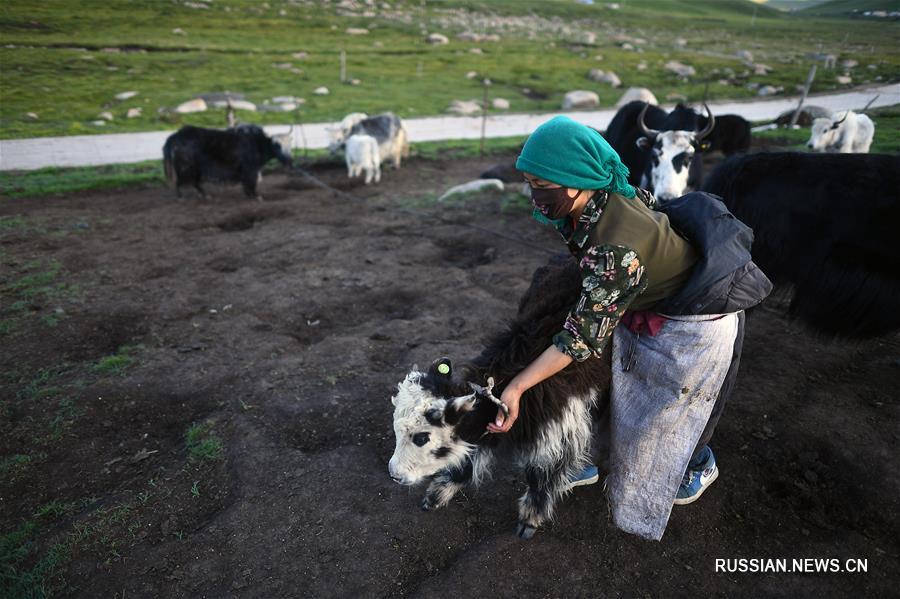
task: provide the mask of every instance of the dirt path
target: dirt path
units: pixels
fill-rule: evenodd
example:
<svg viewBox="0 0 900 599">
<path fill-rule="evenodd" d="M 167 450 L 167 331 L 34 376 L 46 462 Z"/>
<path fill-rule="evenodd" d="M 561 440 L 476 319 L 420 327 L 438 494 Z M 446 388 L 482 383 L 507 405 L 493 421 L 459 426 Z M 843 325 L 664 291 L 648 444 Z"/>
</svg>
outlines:
<svg viewBox="0 0 900 599">
<path fill-rule="evenodd" d="M 436 513 L 419 512 L 420 489 L 410 491 L 391 482 L 385 467 L 393 449 L 390 395 L 414 362 L 423 365 L 444 354 L 460 360 L 478 353 L 483 335 L 500 327 L 546 253 L 452 224 L 428 224 L 392 209 L 435 210 L 417 199 L 477 175 L 486 161 L 413 161 L 398 172 L 387 171 L 380 187 L 352 189 L 366 201 L 353 205 L 282 174 L 264 181 L 265 203 L 248 202 L 231 189 L 212 201 L 175 201 L 166 189 L 150 188 L 3 202 L 0 215 L 17 224 L 0 232 L 0 298 L 7 329 L 0 348 L 0 459 L 17 456 L 0 479 L 0 531 L 5 536 L 32 521 L 33 554 L 16 563 L 20 574 L 56 555 L 65 597 L 294 597 L 807 596 L 817 593 L 887 596 L 895 592 L 900 552 L 897 388 L 900 384 L 900 340 L 896 336 L 860 343 L 824 342 L 782 319 L 777 300 L 751 314 L 740 385 L 713 441 L 722 475 L 698 503 L 676 509 L 662 543 L 647 543 L 612 529 L 600 484 L 579 489 L 561 505 L 556 521 L 528 543 L 514 537 L 515 500 L 523 485 L 515 469 L 501 464 L 493 480 Z M 445 218 L 477 222 L 551 250 L 562 248 L 549 230 L 534 223 L 511 199 L 484 196 L 445 206 Z M 867 558 L 867 574 L 716 574 L 715 558 Z M 342 169 L 318 171 L 323 178 L 347 188 Z"/>
<path fill-rule="evenodd" d="M 123 134 L 90 135 L 12 140 L 0 140 L 0 170 L 32 170 L 47 167 L 65 167 L 131 163 L 160 158 L 163 144 L 172 130 Z M 410 142 L 418 142 L 457 139 L 481 139 L 482 117 L 432 117 L 404 119 Z M 900 85 L 890 84 L 811 96 L 806 103 L 823 106 L 832 110 L 861 109 L 878 94 L 872 108 L 900 104 Z M 751 121 L 773 119 L 783 112 L 795 108 L 799 99 L 792 97 L 709 102 L 714 114 L 737 114 Z M 537 114 L 492 114 L 487 120 L 485 132 L 487 138 L 527 136 L 540 124 L 552 117 L 553 113 Z M 271 134 L 292 131 L 294 148 L 327 148 L 330 139 L 327 129 L 337 123 L 314 123 L 291 129 L 287 124 L 264 127 Z M 604 131 L 616 113 L 614 109 L 562 113 Z"/>
</svg>

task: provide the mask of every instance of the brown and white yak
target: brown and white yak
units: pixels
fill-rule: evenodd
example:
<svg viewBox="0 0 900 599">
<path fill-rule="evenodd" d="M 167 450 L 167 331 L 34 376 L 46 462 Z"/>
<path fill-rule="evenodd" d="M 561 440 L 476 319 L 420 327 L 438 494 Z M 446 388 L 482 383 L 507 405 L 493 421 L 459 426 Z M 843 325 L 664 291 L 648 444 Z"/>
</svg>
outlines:
<svg viewBox="0 0 900 599">
<path fill-rule="evenodd" d="M 522 398 L 519 415 L 510 432 L 503 435 L 487 434 L 486 425 L 496 418 L 500 395 L 505 385 L 549 346 L 554 334 L 560 331 L 567 315 L 579 296 L 581 281 L 575 262 L 567 256 L 535 271 L 531 285 L 520 302 L 517 315 L 505 331 L 490 338 L 484 351 L 468 364 L 455 369 L 448 358 L 437 359 L 425 373 L 415 367 L 398 386 L 398 393 L 393 397 L 396 446 L 389 464 L 390 477 L 401 485 L 413 485 L 430 478 L 421 507 L 426 511 L 445 506 L 462 487 L 471 482 L 476 484 L 485 476 L 496 454 L 511 453 L 523 468 L 528 488 L 520 500 L 517 535 L 529 539 L 540 525 L 551 518 L 557 502 L 571 489 L 570 479 L 586 465 L 590 451 L 591 409 L 600 399 L 606 400 L 610 377 L 609 363 L 598 359 L 574 362 L 554 376 L 527 391 Z"/>
</svg>

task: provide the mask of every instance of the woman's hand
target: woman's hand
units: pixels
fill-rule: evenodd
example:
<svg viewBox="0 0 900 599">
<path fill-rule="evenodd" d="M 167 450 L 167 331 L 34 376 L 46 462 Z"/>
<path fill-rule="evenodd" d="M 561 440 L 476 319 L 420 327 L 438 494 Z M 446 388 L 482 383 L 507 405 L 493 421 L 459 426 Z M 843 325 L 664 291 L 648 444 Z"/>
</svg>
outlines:
<svg viewBox="0 0 900 599">
<path fill-rule="evenodd" d="M 504 415 L 503 410 L 499 408 L 495 422 L 489 423 L 487 427 L 488 431 L 492 433 L 505 433 L 509 431 L 518 416 L 519 410 L 519 406 L 522 392 L 511 385 L 506 387 L 501 395 L 500 400 L 508 409 L 508 415 Z"/>
<path fill-rule="evenodd" d="M 574 360 L 551 345 L 535 360 L 511 380 L 501 395 L 500 400 L 509 410 L 508 415 L 504 415 L 503 411 L 499 408 L 495 422 L 488 424 L 487 430 L 492 433 L 505 433 L 509 431 L 518 416 L 520 400 L 523 393 L 532 387 L 552 376 L 570 364 Z"/>
</svg>

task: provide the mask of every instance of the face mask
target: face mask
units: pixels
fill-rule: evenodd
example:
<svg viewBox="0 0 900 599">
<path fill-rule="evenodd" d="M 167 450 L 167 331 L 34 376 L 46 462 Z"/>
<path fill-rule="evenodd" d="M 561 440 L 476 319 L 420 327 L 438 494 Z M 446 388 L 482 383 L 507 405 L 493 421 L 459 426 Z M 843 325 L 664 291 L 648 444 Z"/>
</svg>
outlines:
<svg viewBox="0 0 900 599">
<path fill-rule="evenodd" d="M 571 211 L 575 200 L 578 196 L 577 190 L 574 197 L 569 197 L 567 188 L 562 188 L 544 189 L 531 188 L 531 199 L 536 209 L 549 219 L 554 220 L 564 219 Z"/>
<path fill-rule="evenodd" d="M 567 219 L 564 217 L 560 219 L 552 220 L 543 215 L 539 209 L 535 208 L 532 214 L 533 218 L 538 222 L 542 224 L 552 225 L 559 230 L 563 228 L 566 224 Z"/>
</svg>

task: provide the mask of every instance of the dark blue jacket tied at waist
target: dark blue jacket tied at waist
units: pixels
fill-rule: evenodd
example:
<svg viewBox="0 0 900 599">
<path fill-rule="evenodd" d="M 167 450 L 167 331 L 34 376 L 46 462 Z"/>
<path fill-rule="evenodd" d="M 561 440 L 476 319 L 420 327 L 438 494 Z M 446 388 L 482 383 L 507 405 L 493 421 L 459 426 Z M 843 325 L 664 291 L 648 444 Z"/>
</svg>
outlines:
<svg viewBox="0 0 900 599">
<path fill-rule="evenodd" d="M 691 243 L 700 255 L 689 279 L 678 293 L 654 306 L 653 310 L 659 314 L 676 315 L 724 314 L 745 310 L 762 302 L 772 290 L 772 283 L 752 261 L 750 250 L 753 242 L 753 231 L 734 216 L 717 196 L 703 192 L 693 192 L 660 204 L 655 208 L 666 215 L 674 229 Z"/>
</svg>

